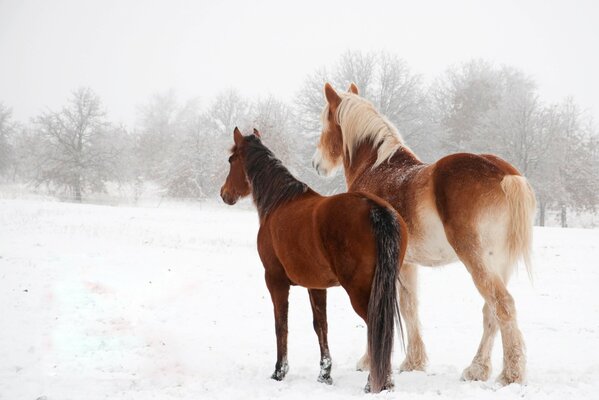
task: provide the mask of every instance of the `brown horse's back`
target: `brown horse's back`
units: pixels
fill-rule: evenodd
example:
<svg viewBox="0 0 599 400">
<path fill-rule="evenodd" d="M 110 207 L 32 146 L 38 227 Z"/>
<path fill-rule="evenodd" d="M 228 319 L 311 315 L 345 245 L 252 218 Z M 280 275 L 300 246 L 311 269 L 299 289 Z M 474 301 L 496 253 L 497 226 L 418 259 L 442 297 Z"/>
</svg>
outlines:
<svg viewBox="0 0 599 400">
<path fill-rule="evenodd" d="M 283 205 L 272 214 L 261 228 L 259 236 L 259 250 L 264 258 L 271 252 L 270 257 L 277 257 L 292 283 L 310 288 L 325 288 L 337 285 L 341 282 L 361 279 L 371 282 L 376 260 L 376 245 L 370 215 L 373 205 L 377 204 L 396 212 L 388 203 L 369 194 L 361 193 L 345 193 L 327 197 L 323 197 L 312 192 L 288 205 Z M 372 268 L 364 268 L 365 264 Z"/>
</svg>

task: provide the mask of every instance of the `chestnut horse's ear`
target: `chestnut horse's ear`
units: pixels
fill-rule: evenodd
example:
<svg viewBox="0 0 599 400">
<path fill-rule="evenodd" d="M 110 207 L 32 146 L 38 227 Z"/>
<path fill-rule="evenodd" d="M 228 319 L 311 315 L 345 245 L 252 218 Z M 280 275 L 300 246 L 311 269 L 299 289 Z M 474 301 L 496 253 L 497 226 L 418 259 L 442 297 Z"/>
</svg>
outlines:
<svg viewBox="0 0 599 400">
<path fill-rule="evenodd" d="M 242 139 L 243 141 L 243 136 L 238 127 L 235 127 L 234 132 L 234 143 L 237 144 L 241 143 Z"/>
<path fill-rule="evenodd" d="M 337 107 L 341 101 L 341 99 L 337 93 L 329 83 L 327 82 L 324 87 L 325 96 L 329 105 Z"/>
<path fill-rule="evenodd" d="M 356 84 L 352 82 L 349 87 L 348 92 L 358 95 L 359 93 L 358 88 Z"/>
<path fill-rule="evenodd" d="M 261 138 L 261 135 L 259 131 L 255 128 L 253 129 L 253 133 L 256 137 Z"/>
</svg>

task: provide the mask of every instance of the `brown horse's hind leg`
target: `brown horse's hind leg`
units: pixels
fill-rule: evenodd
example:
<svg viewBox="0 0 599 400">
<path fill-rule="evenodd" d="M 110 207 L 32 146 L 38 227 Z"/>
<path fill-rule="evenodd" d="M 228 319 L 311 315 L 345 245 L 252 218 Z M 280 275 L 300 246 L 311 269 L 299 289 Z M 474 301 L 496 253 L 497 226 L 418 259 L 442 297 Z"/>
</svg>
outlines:
<svg viewBox="0 0 599 400">
<path fill-rule="evenodd" d="M 400 277 L 402 284 L 400 287 L 400 311 L 407 325 L 408 337 L 408 344 L 406 357 L 400 367 L 400 371 L 411 371 L 415 370 L 424 371 L 427 361 L 426 350 L 420 334 L 420 324 L 418 316 L 417 281 L 417 266 L 413 264 L 404 263 L 400 270 Z"/>
<path fill-rule="evenodd" d="M 400 371 L 414 371 L 412 370 L 424 371 L 427 363 L 427 357 L 425 347 L 420 334 L 420 324 L 418 316 L 417 281 L 417 266 L 413 264 L 404 263 L 400 270 L 400 274 L 402 285 L 400 285 L 400 310 L 408 329 L 408 344 L 406 358 L 400 366 Z M 367 350 L 357 363 L 356 369 L 360 371 L 366 371 L 370 369 L 370 360 Z"/>
<path fill-rule="evenodd" d="M 367 321 L 368 321 L 367 317 L 368 305 L 370 297 L 370 292 L 371 288 L 368 284 L 364 284 L 361 286 L 357 285 L 356 282 L 347 282 L 340 281 L 341 284 L 349 295 L 351 304 L 355 311 L 364 321 L 367 325 L 367 329 L 369 329 Z M 393 378 L 390 374 L 387 378 L 387 382 L 381 390 L 389 390 L 394 387 Z M 370 374 L 368 377 L 367 383 L 364 389 L 365 393 L 370 393 L 371 389 L 370 384 Z M 367 349 L 366 353 L 362 358 L 368 360 L 368 369 L 370 365 L 370 356 Z"/>
<path fill-rule="evenodd" d="M 477 353 L 473 359 L 471 365 L 464 370 L 462 376 L 462 380 L 466 380 L 485 381 L 489 379 L 492 370 L 491 359 L 491 354 L 496 333 L 497 333 L 498 327 L 497 321 L 489 305 L 486 302 L 483 308 L 483 334 Z"/>
<path fill-rule="evenodd" d="M 287 352 L 288 320 L 288 299 L 290 286 L 288 281 L 268 274 L 266 274 L 266 283 L 270 293 L 274 307 L 275 327 L 277 342 L 277 359 L 274 371 L 271 378 L 279 381 L 283 380 L 288 371 Z"/>
<path fill-rule="evenodd" d="M 495 273 L 488 270 L 485 266 L 477 257 L 472 255 L 478 252 L 472 251 L 469 255 L 463 256 L 458 253 L 471 274 L 477 288 L 485 300 L 488 310 L 489 321 L 494 317 L 501 332 L 503 351 L 503 370 L 497 380 L 504 385 L 512 383 L 523 383 L 525 376 L 525 369 L 526 359 L 524 342 L 516 321 L 516 310 L 513 298 L 508 291 L 502 278 Z M 490 352 L 494 327 L 492 322 L 482 339 L 483 350 L 481 354 L 484 358 L 486 351 Z"/>
<path fill-rule="evenodd" d="M 328 338 L 327 340 L 328 328 L 326 310 L 326 289 L 308 289 L 313 315 L 313 326 L 318 338 L 321 356 L 320 361 L 320 373 L 317 381 L 332 385 L 331 371 L 332 363 L 328 346 Z"/>
</svg>

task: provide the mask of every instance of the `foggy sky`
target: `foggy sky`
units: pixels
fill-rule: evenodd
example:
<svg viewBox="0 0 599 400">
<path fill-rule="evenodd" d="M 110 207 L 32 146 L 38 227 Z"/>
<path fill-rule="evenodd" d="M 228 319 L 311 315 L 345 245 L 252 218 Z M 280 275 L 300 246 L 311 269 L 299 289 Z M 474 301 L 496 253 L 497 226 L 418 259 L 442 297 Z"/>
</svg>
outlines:
<svg viewBox="0 0 599 400">
<path fill-rule="evenodd" d="M 272 94 L 290 101 L 307 74 L 320 66 L 331 64 L 346 50 L 387 50 L 405 59 L 415 72 L 431 80 L 451 65 L 477 58 L 514 66 L 534 77 L 544 100 L 555 101 L 569 95 L 599 119 L 599 26 L 599 1 L 421 1 L 415 2 L 333 1 L 162 1 L 0 0 L 0 100 L 12 108 L 16 119 L 25 120 L 48 108 L 56 108 L 63 104 L 72 90 L 83 85 L 92 87 L 102 98 L 111 119 L 131 125 L 135 120 L 137 107 L 153 93 L 174 89 L 181 99 L 196 95 L 206 103 L 220 90 L 235 87 L 248 97 Z"/>
</svg>

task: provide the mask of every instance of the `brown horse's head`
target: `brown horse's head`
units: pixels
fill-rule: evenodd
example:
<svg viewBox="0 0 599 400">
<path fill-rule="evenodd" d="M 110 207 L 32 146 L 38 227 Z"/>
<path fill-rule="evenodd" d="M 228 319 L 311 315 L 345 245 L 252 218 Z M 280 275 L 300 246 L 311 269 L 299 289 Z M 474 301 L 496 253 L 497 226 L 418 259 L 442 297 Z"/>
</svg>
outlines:
<svg viewBox="0 0 599 400">
<path fill-rule="evenodd" d="M 251 187 L 245 169 L 245 140 L 239 129 L 235 127 L 233 136 L 234 140 L 234 145 L 231 150 L 231 154 L 229 158 L 230 170 L 225 182 L 221 188 L 220 195 L 225 203 L 231 205 L 235 204 L 240 198 L 248 196 L 251 192 Z M 254 128 L 254 135 L 259 137 L 259 132 Z"/>
<path fill-rule="evenodd" d="M 319 174 L 327 176 L 330 175 L 339 167 L 343 160 L 343 141 L 341 128 L 337 116 L 337 111 L 342 99 L 329 83 L 325 83 L 324 92 L 327 102 L 321 117 L 323 128 L 317 148 L 312 160 L 312 164 Z M 352 82 L 348 91 L 356 95 L 358 94 L 358 87 Z"/>
</svg>

